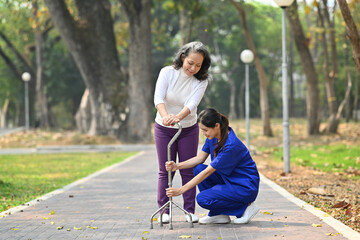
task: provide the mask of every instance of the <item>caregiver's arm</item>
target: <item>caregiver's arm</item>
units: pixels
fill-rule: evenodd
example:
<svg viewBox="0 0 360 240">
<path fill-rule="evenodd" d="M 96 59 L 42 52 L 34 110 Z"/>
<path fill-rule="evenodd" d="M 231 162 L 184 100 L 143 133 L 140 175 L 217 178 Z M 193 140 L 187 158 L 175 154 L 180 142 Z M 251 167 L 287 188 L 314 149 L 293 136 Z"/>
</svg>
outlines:
<svg viewBox="0 0 360 240">
<path fill-rule="evenodd" d="M 192 168 L 198 165 L 199 164 L 204 163 L 207 158 L 209 154 L 203 151 L 200 151 L 197 156 L 196 156 L 185 161 L 178 163 L 173 162 L 175 161 L 166 162 L 166 170 L 169 171 L 169 170 L 174 171 L 181 169 L 185 169 Z"/>
<path fill-rule="evenodd" d="M 182 194 L 196 186 L 196 185 L 200 183 L 214 172 L 216 171 L 210 164 L 206 169 L 201 172 L 186 184 L 179 188 L 167 188 L 166 190 L 167 197 L 178 196 Z"/>
</svg>

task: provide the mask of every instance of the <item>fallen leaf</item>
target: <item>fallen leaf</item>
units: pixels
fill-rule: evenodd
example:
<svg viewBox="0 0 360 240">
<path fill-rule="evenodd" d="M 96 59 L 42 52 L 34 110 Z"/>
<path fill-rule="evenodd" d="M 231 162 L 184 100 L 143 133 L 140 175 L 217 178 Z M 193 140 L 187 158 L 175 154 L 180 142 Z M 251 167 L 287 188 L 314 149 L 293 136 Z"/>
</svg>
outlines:
<svg viewBox="0 0 360 240">
<path fill-rule="evenodd" d="M 352 217 L 353 215 L 352 207 L 350 207 L 346 210 L 345 215 Z"/>
<path fill-rule="evenodd" d="M 334 234 L 332 233 L 326 233 L 327 236 L 336 236 L 340 234 L 338 233 Z"/>
<path fill-rule="evenodd" d="M 317 224 L 313 223 L 312 226 L 313 227 L 322 227 L 322 224 Z"/>
<path fill-rule="evenodd" d="M 74 230 L 81 230 L 83 228 L 81 227 L 73 227 Z"/>
<path fill-rule="evenodd" d="M 50 217 L 43 217 L 44 220 L 46 220 L 50 219 Z"/>
<path fill-rule="evenodd" d="M 333 205 L 332 208 L 343 208 L 347 206 L 349 204 L 345 201 L 340 201 L 342 202 L 339 202 Z"/>
<path fill-rule="evenodd" d="M 57 230 L 59 230 L 63 229 L 63 226 L 59 226 L 58 228 L 57 226 Z"/>
<path fill-rule="evenodd" d="M 317 195 L 325 195 L 327 194 L 325 190 L 322 188 L 317 187 L 314 187 L 310 188 L 306 191 L 309 193 Z"/>
<path fill-rule="evenodd" d="M 54 215 L 55 213 L 53 209 L 49 214 L 50 215 Z"/>
<path fill-rule="evenodd" d="M 152 220 L 154 222 L 158 220 L 158 219 L 154 217 Z"/>
<path fill-rule="evenodd" d="M 181 239 L 189 239 L 193 237 L 190 235 L 182 235 L 178 237 Z"/>
<path fill-rule="evenodd" d="M 16 231 L 20 230 L 17 228 L 11 228 L 11 230 Z"/>
<path fill-rule="evenodd" d="M 273 215 L 273 213 L 271 212 L 266 211 L 262 213 L 265 215 Z"/>
<path fill-rule="evenodd" d="M 68 227 L 67 231 L 71 231 L 70 227 L 69 229 Z"/>
<path fill-rule="evenodd" d="M 50 223 L 53 225 L 56 223 L 52 221 Z"/>
<path fill-rule="evenodd" d="M 150 232 L 148 231 L 144 231 L 143 234 L 148 234 Z"/>
</svg>

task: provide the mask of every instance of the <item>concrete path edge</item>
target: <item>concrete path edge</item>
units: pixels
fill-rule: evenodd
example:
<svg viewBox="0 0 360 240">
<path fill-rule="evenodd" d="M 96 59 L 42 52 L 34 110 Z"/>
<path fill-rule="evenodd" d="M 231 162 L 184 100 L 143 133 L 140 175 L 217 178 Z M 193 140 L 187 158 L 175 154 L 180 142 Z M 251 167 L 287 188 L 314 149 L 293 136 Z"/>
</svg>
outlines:
<svg viewBox="0 0 360 240">
<path fill-rule="evenodd" d="M 335 229 L 345 237 L 346 237 L 351 240 L 356 240 L 360 239 L 360 233 L 357 232 L 334 218 L 328 214 L 298 198 L 293 195 L 280 186 L 269 179 L 260 173 L 260 177 L 262 181 L 288 200 L 294 203 L 301 208 L 305 209 L 306 210 L 316 216 L 329 225 Z"/>
</svg>

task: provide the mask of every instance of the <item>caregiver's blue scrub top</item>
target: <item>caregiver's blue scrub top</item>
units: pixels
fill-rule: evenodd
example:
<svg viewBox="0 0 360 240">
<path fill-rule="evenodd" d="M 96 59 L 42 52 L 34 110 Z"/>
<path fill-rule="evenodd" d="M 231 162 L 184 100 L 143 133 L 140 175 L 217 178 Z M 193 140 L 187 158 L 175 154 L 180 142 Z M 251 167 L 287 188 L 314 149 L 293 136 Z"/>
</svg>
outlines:
<svg viewBox="0 0 360 240">
<path fill-rule="evenodd" d="M 205 143 L 202 149 L 205 152 L 211 154 L 211 162 L 210 164 L 223 179 L 225 184 L 229 186 L 232 192 L 236 195 L 248 194 L 253 195 L 254 199 L 256 198 L 259 187 L 259 180 L 260 180 L 256 165 L 251 156 L 246 146 L 238 139 L 233 130 L 229 127 L 230 132 L 229 132 L 227 140 L 224 146 L 219 151 L 216 157 L 214 155 L 214 150 L 216 147 L 217 141 L 216 137 L 210 140 L 206 139 Z M 246 193 L 242 192 L 246 190 Z"/>
</svg>

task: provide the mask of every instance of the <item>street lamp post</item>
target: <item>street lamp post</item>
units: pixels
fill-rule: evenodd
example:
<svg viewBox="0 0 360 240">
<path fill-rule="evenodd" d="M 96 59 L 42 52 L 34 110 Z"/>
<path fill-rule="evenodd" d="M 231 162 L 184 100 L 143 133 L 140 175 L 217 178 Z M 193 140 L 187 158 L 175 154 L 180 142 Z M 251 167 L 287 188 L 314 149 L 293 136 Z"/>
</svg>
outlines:
<svg viewBox="0 0 360 240">
<path fill-rule="evenodd" d="M 28 82 L 30 81 L 31 77 L 31 76 L 28 72 L 24 72 L 22 75 L 22 79 L 25 83 L 25 127 L 27 132 L 29 129 L 29 104 L 28 87 Z"/>
<path fill-rule="evenodd" d="M 249 68 L 248 64 L 250 64 L 254 59 L 254 55 L 252 51 L 248 49 L 244 50 L 243 50 L 240 55 L 241 60 L 245 63 L 245 108 L 246 128 L 246 144 L 249 150 L 250 150 L 250 122 L 249 124 L 250 111 L 249 102 L 250 104 L 249 93 Z"/>
<path fill-rule="evenodd" d="M 294 0 L 274 0 L 282 9 L 282 92 L 283 114 L 283 151 L 284 171 L 286 174 L 290 172 L 290 143 L 289 134 L 288 105 L 287 82 L 287 71 L 286 48 L 286 22 L 285 9 L 292 4 Z"/>
</svg>

